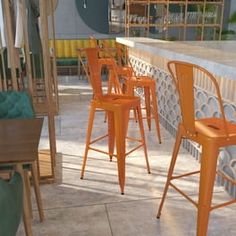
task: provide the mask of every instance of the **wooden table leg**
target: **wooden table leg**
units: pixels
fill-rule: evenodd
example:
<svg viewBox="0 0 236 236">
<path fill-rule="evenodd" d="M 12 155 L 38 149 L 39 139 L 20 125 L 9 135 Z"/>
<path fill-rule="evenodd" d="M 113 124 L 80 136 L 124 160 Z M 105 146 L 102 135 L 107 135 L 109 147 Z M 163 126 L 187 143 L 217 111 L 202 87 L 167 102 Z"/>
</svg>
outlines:
<svg viewBox="0 0 236 236">
<path fill-rule="evenodd" d="M 44 213 L 43 209 L 42 200 L 39 184 L 39 181 L 37 169 L 37 164 L 35 160 L 32 164 L 32 178 L 34 183 L 34 187 L 35 195 L 37 203 L 39 213 L 40 221 L 42 222 L 44 219 Z"/>
<path fill-rule="evenodd" d="M 22 178 L 23 186 L 23 217 L 25 229 L 25 232 L 27 236 L 32 236 L 32 222 L 30 214 L 30 210 L 29 203 L 27 199 L 27 190 L 26 192 L 27 187 L 26 185 L 27 183 L 25 179 L 24 171 L 23 168 L 22 164 L 17 164 L 16 167 L 16 169 L 20 174 Z"/>
</svg>

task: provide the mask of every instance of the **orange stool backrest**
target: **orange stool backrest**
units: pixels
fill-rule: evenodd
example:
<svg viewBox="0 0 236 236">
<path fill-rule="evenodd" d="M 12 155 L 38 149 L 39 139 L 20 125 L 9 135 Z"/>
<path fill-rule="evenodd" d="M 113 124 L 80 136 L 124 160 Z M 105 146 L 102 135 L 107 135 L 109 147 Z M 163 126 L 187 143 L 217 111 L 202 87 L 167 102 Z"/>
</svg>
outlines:
<svg viewBox="0 0 236 236">
<path fill-rule="evenodd" d="M 117 60 L 119 65 L 126 65 L 127 63 L 126 58 L 127 60 L 127 51 L 124 45 L 121 44 L 116 42 L 115 44 L 117 55 Z"/>
<path fill-rule="evenodd" d="M 114 58 L 103 58 L 99 59 L 100 66 L 105 66 L 107 67 L 109 72 L 108 87 L 108 93 L 112 93 L 112 89 L 116 94 L 123 94 L 121 85 L 119 81 L 119 76 L 122 76 L 122 74 L 120 74 L 120 68 L 118 67 Z"/>
<path fill-rule="evenodd" d="M 176 84 L 177 89 L 179 94 L 180 103 L 182 118 L 182 122 L 185 128 L 189 133 L 194 134 L 196 133 L 195 126 L 195 122 L 194 99 L 194 79 L 202 79 L 206 80 L 207 79 L 211 80 L 215 88 L 215 91 L 218 98 L 219 106 L 224 123 L 224 127 L 226 135 L 228 135 L 225 115 L 221 96 L 219 87 L 217 82 L 214 76 L 205 69 L 201 67 L 194 64 L 178 61 L 169 61 L 167 65 L 170 72 Z"/>
<path fill-rule="evenodd" d="M 109 79 L 112 84 L 112 86 L 114 86 L 117 93 L 123 93 L 120 91 L 122 91 L 121 87 L 119 83 L 117 71 L 117 66 L 115 60 L 112 58 L 99 58 L 99 52 L 102 50 L 98 48 L 86 48 L 85 51 L 88 62 L 90 79 L 90 82 L 92 86 L 94 95 L 94 98 L 99 99 L 103 94 L 101 79 L 101 69 L 103 66 L 107 66 L 109 70 L 110 77 Z"/>
<path fill-rule="evenodd" d="M 101 76 L 101 64 L 100 64 L 98 59 L 99 49 L 97 48 L 85 48 L 85 51 L 88 62 L 89 69 L 90 81 L 93 90 L 94 98 L 96 98 L 97 99 L 103 95 L 102 89 Z"/>
</svg>

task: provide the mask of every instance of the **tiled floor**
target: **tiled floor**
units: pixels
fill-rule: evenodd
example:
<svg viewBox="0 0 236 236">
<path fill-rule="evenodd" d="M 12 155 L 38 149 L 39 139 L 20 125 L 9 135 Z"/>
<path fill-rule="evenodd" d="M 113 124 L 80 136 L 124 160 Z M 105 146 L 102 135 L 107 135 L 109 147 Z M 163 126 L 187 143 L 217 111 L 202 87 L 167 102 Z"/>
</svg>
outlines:
<svg viewBox="0 0 236 236">
<path fill-rule="evenodd" d="M 37 209 L 34 205 L 33 230 L 35 236 L 155 236 L 190 236 L 195 235 L 196 210 L 191 204 L 172 190 L 169 191 L 160 220 L 155 217 L 165 181 L 174 140 L 162 127 L 162 144 L 158 144 L 155 130 L 145 132 L 148 145 L 148 152 L 152 173 L 148 174 L 145 167 L 145 163 L 142 150 L 135 151 L 127 160 L 126 167 L 126 180 L 125 195 L 120 195 L 117 175 L 116 160 L 109 162 L 108 157 L 98 153 L 90 152 L 87 164 L 84 181 L 80 179 L 80 172 L 84 147 L 87 123 L 89 99 L 91 95 L 91 91 L 85 82 L 79 82 L 77 78 L 64 77 L 60 79 L 60 115 L 56 118 L 57 130 L 57 150 L 59 154 L 57 160 L 57 178 L 54 184 L 41 186 L 46 220 L 42 223 L 39 222 Z M 209 225 L 209 236 L 236 235 L 236 206 L 232 206 L 212 212 Z M 190 168 L 194 169 L 198 164 L 192 157 L 183 150 L 176 168 L 178 173 Z M 179 181 L 181 187 L 196 197 L 197 187 L 194 178 Z M 98 113 L 94 130 L 96 134 L 103 132 L 105 125 L 103 121 L 105 115 Z M 216 187 L 216 202 L 228 197 L 221 187 Z M 47 137 L 43 135 L 40 146 L 45 147 Z M 24 230 L 22 224 L 17 235 L 18 236 L 24 235 Z M 130 129 L 131 133 L 136 133 L 135 122 Z M 99 145 L 106 147 L 106 142 Z"/>
</svg>

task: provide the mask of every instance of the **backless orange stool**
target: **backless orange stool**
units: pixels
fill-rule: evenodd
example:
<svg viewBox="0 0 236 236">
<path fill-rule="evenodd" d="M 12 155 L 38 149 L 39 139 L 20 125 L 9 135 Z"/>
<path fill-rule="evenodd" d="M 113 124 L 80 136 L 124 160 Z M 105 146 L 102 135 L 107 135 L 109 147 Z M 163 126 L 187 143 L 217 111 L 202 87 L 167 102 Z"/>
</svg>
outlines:
<svg viewBox="0 0 236 236">
<path fill-rule="evenodd" d="M 176 137 L 176 139 L 168 174 L 167 180 L 159 208 L 157 215 L 157 219 L 160 217 L 164 202 L 169 186 L 171 186 L 197 207 L 197 236 L 203 236 L 207 235 L 208 224 L 210 211 L 230 204 L 236 202 L 236 199 L 216 205 L 212 205 L 213 188 L 216 174 L 220 170 L 217 170 L 217 160 L 220 148 L 232 145 L 236 145 L 236 124 L 233 124 L 226 120 L 221 97 L 219 88 L 215 77 L 205 69 L 195 65 L 183 62 L 175 61 L 170 61 L 168 64 L 168 68 L 175 82 L 179 95 L 182 117 L 182 121 L 179 125 Z M 213 117 L 201 119 L 195 119 L 194 106 L 194 82 L 203 80 L 210 80 L 218 98 L 219 106 L 221 114 L 221 118 Z M 182 174 L 177 176 L 173 174 L 176 161 L 182 138 L 194 141 L 202 146 L 202 150 L 200 166 L 200 170 L 198 171 Z M 173 180 L 186 176 L 198 173 L 200 173 L 199 186 L 199 193 L 197 202 L 190 198 L 187 194 L 177 187 L 176 183 L 173 183 Z M 232 179 L 227 179 L 233 183 L 235 183 Z"/>
<path fill-rule="evenodd" d="M 156 94 L 156 84 L 155 80 L 148 76 L 134 76 L 130 77 L 126 77 L 125 84 L 126 89 L 125 93 L 128 95 L 134 95 L 134 91 L 138 88 L 142 88 L 144 93 L 145 108 L 146 112 L 146 117 L 149 130 L 151 130 L 151 119 L 154 119 L 156 128 L 157 136 L 160 144 L 161 142 L 161 137 L 159 121 L 158 108 Z"/>
<path fill-rule="evenodd" d="M 94 92 L 94 96 L 90 104 L 90 113 L 89 117 L 86 141 L 86 145 L 81 174 L 81 179 L 83 179 L 87 159 L 88 151 L 91 150 L 96 151 L 113 156 L 117 158 L 118 171 L 118 175 L 121 194 L 124 194 L 125 178 L 125 159 L 127 155 L 141 147 L 143 147 L 148 173 L 150 173 L 150 169 L 148 159 L 143 125 L 142 121 L 142 117 L 139 97 L 129 96 L 117 94 L 103 94 L 101 83 L 101 67 L 104 63 L 104 61 L 99 61 L 98 55 L 99 53 L 99 49 L 93 48 L 89 48 L 85 50 L 87 55 L 89 69 L 90 75 L 90 81 Z M 141 138 L 140 139 L 128 137 L 132 140 L 138 142 L 138 145 L 128 152 L 126 152 L 126 143 L 127 133 L 129 118 L 129 114 L 132 109 L 136 109 Z M 98 138 L 91 140 L 95 111 L 98 109 L 104 110 L 108 115 L 108 134 Z M 100 140 L 105 137 L 108 137 L 108 153 L 93 147 L 93 145 L 96 141 Z M 116 75 L 115 65 L 109 65 L 109 69 L 112 71 L 113 75 Z M 116 144 L 116 154 L 114 154 L 114 144 Z"/>
</svg>

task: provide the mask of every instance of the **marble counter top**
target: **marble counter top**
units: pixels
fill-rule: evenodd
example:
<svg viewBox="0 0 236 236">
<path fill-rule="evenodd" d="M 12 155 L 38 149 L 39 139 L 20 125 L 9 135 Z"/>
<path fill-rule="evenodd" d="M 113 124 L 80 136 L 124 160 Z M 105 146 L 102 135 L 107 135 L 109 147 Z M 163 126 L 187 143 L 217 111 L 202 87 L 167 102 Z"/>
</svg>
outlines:
<svg viewBox="0 0 236 236">
<path fill-rule="evenodd" d="M 117 42 L 121 43 L 129 47 L 139 49 L 149 53 L 167 58 L 171 60 L 177 60 L 186 61 L 192 63 L 197 64 L 205 68 L 214 74 L 220 76 L 236 80 L 236 41 L 171 41 L 166 41 L 154 39 L 146 38 L 116 38 Z"/>
</svg>

